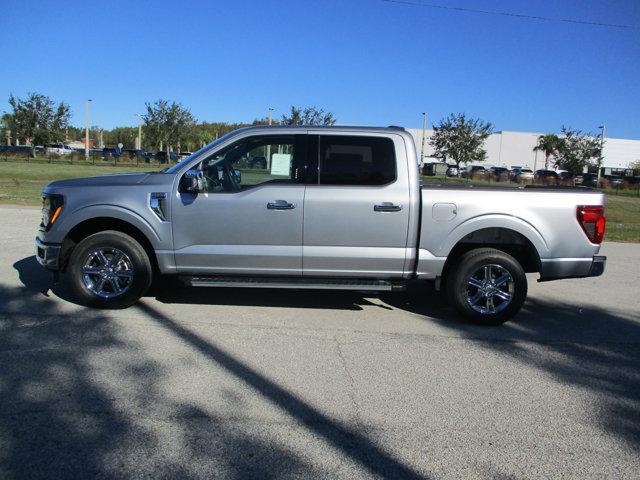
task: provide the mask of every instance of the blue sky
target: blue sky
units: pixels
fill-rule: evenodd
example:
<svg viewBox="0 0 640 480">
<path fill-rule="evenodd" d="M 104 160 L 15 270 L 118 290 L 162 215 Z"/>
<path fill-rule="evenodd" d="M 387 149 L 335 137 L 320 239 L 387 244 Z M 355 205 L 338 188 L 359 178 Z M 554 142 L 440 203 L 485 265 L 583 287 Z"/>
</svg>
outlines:
<svg viewBox="0 0 640 480">
<path fill-rule="evenodd" d="M 0 17 L 0 111 L 8 110 L 8 93 L 20 96 L 34 90 L 71 104 L 74 124 L 84 125 L 84 98 L 93 98 L 91 123 L 106 128 L 136 124 L 135 114 L 143 112 L 144 102 L 164 97 L 187 105 L 199 120 L 239 122 L 265 116 L 270 105 L 278 116 L 292 105 L 315 105 L 333 111 L 341 124 L 422 126 L 421 111 L 427 111 L 431 122 L 459 110 L 492 122 L 496 130 L 558 131 L 563 124 L 591 132 L 606 123 L 608 136 L 640 139 L 640 29 L 620 29 L 512 18 L 389 3 L 381 0 L 332 0 L 196 2 L 159 0 L 151 2 L 109 1 L 98 7 L 93 2 L 5 0 Z M 640 1 L 430 0 L 443 5 L 603 22 L 640 25 Z"/>
</svg>

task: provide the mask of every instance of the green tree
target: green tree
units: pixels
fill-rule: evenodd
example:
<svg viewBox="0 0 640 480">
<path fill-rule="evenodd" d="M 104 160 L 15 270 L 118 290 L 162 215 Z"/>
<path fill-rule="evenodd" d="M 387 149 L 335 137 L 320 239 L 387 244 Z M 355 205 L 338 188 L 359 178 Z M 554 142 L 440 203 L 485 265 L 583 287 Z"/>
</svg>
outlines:
<svg viewBox="0 0 640 480">
<path fill-rule="evenodd" d="M 330 112 L 326 112 L 322 109 L 318 109 L 315 107 L 304 107 L 306 108 L 291 106 L 291 110 L 289 115 L 283 115 L 282 118 L 281 124 L 286 125 L 322 125 L 326 126 L 335 124 L 336 120 L 334 114 Z"/>
<path fill-rule="evenodd" d="M 555 134 L 548 134 L 539 136 L 537 145 L 532 149 L 535 151 L 540 151 L 544 152 L 545 158 L 545 170 L 548 170 L 548 165 L 550 156 L 555 154 L 561 149 L 563 145 L 564 139 Z"/>
<path fill-rule="evenodd" d="M 601 155 L 601 143 L 600 138 L 591 134 L 585 134 L 580 131 L 562 126 L 562 133 L 564 137 L 561 147 L 557 151 L 555 155 L 555 165 L 560 168 L 566 170 L 575 175 L 583 172 L 584 168 L 595 164 Z"/>
<path fill-rule="evenodd" d="M 264 117 L 262 118 L 255 118 L 251 124 L 253 126 L 266 126 L 270 124 L 269 122 L 269 118 L 268 117 Z M 271 125 L 278 125 L 281 123 L 276 119 L 272 119 L 271 121 Z"/>
<path fill-rule="evenodd" d="M 30 92 L 24 100 L 10 95 L 9 102 L 13 111 L 10 118 L 9 126 L 15 139 L 23 138 L 26 143 L 30 142 L 33 147 L 30 155 L 35 156 L 35 145 L 39 144 L 43 145 L 53 142 L 62 142 L 65 138 L 65 131 L 69 124 L 71 113 L 69 106 L 63 102 L 57 103 L 44 95 Z"/>
<path fill-rule="evenodd" d="M 13 132 L 11 132 L 12 115 L 8 113 L 4 113 L 0 119 L 0 144 L 5 142 L 9 145 L 10 139 Z"/>
<path fill-rule="evenodd" d="M 123 144 L 123 149 L 130 149 L 135 148 L 136 142 L 136 138 L 138 134 L 138 127 L 116 127 L 111 130 L 102 130 L 105 145 L 114 147 L 120 144 Z"/>
<path fill-rule="evenodd" d="M 191 112 L 178 103 L 160 99 L 153 103 L 145 103 L 147 112 L 143 117 L 145 124 L 145 134 L 148 143 L 155 144 L 161 148 L 164 144 L 166 155 L 166 161 L 169 162 L 170 158 L 170 148 L 185 142 L 191 129 L 195 123 L 195 119 Z"/>
<path fill-rule="evenodd" d="M 68 139 L 70 140 L 74 140 L 81 141 L 85 134 L 85 132 L 84 128 L 72 126 L 70 125 L 68 126 L 67 126 L 65 131 Z"/>
<path fill-rule="evenodd" d="M 460 163 L 485 161 L 486 151 L 483 147 L 486 139 L 492 132 L 492 124 L 479 119 L 469 118 L 463 113 L 454 114 L 452 113 L 433 127 L 434 132 L 430 140 L 430 145 L 435 149 L 434 156 L 440 158 L 444 161 L 452 160 L 459 169 Z"/>
<path fill-rule="evenodd" d="M 211 129 L 206 126 L 206 124 L 199 124 L 191 128 L 186 138 L 186 142 L 185 146 L 187 151 L 195 151 L 201 148 L 205 145 L 213 141 L 217 133 L 215 129 Z"/>
</svg>

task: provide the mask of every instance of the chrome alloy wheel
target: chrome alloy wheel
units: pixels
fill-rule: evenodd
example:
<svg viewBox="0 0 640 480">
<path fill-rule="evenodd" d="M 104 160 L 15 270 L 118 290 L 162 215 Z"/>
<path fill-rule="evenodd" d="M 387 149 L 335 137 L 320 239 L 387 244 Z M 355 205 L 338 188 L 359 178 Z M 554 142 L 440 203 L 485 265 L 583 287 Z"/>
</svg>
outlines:
<svg viewBox="0 0 640 480">
<path fill-rule="evenodd" d="M 503 311 L 511 302 L 514 295 L 514 280 L 510 273 L 502 266 L 495 264 L 485 265 L 477 270 L 467 279 L 466 286 L 466 298 L 467 302 L 472 309 L 482 314 L 493 314 Z"/>
<path fill-rule="evenodd" d="M 82 268 L 82 277 L 84 286 L 92 293 L 102 298 L 108 299 L 119 296 L 127 292 L 131 285 L 133 280 L 133 265 L 131 259 L 123 252 L 115 248 L 106 247 L 95 250 L 88 254 Z"/>
</svg>

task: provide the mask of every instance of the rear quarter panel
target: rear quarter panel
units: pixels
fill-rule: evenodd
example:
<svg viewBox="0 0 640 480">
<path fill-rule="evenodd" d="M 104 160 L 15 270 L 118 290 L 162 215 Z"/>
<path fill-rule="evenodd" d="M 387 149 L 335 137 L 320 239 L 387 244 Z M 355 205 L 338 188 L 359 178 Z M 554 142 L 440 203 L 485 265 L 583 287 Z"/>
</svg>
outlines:
<svg viewBox="0 0 640 480">
<path fill-rule="evenodd" d="M 589 258 L 598 253 L 600 246 L 590 243 L 576 218 L 576 206 L 581 205 L 604 205 L 604 195 L 598 192 L 569 190 L 565 191 L 553 190 L 451 188 L 422 188 L 421 194 L 422 200 L 421 227 L 419 246 L 419 262 L 429 259 L 441 264 L 457 243 L 469 234 L 482 229 L 496 227 L 511 229 L 525 236 L 535 247 L 541 259 L 570 258 Z M 455 215 L 451 218 L 443 219 L 434 214 L 434 205 L 437 211 L 439 204 L 455 204 Z"/>
</svg>

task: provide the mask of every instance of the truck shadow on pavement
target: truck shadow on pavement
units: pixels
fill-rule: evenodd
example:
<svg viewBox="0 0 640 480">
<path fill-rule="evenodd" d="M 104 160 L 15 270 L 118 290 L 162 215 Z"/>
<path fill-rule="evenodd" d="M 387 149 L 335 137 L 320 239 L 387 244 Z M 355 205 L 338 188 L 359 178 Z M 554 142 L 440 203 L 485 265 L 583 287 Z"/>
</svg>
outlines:
<svg viewBox="0 0 640 480">
<path fill-rule="evenodd" d="M 442 298 L 432 294 L 420 294 L 412 290 L 398 295 L 383 296 L 383 300 L 389 305 L 420 316 L 466 339 L 480 342 L 484 348 L 499 352 L 510 359 L 536 368 L 552 376 L 558 384 L 574 387 L 587 394 L 599 428 L 607 434 L 614 435 L 633 449 L 640 452 L 640 312 L 625 313 L 608 311 L 591 305 L 581 306 L 564 302 L 529 298 L 520 313 L 511 321 L 497 327 L 485 327 L 467 323 L 455 314 Z"/>
<path fill-rule="evenodd" d="M 482 327 L 469 324 L 460 319 L 437 292 L 413 286 L 405 293 L 378 296 L 387 307 L 407 312 L 455 336 L 477 342 L 487 349 L 545 373 L 561 385 L 575 388 L 588 415 L 586 422 L 591 422 L 606 436 L 612 436 L 634 451 L 640 451 L 640 314 L 605 310 L 591 305 L 581 306 L 564 302 L 530 298 L 515 320 L 499 327 Z M 310 431 L 372 474 L 418 479 L 419 474 L 385 451 L 362 431 L 329 418 L 217 345 L 158 310 L 144 299 L 136 308 L 157 324 L 237 378 L 246 386 L 280 408 Z M 60 327 L 42 329 L 40 341 L 57 345 L 71 342 L 74 346 L 61 357 L 59 364 L 70 364 L 70 375 L 80 377 L 72 397 L 79 405 L 100 405 L 115 425 L 113 433 L 103 432 L 105 448 L 115 445 L 109 436 L 140 436 L 142 444 L 154 441 L 135 431 L 122 413 L 101 396 L 100 389 L 90 381 L 90 369 L 86 364 L 93 350 L 105 348 L 137 348 L 119 339 L 113 323 L 100 312 L 82 309 L 86 318 L 77 325 L 71 320 L 59 320 Z M 338 295 L 334 292 L 271 291 L 265 298 L 243 289 L 224 289 L 217 293 L 205 288 L 194 292 L 168 284 L 153 292 L 159 301 L 208 305 L 261 305 L 354 310 L 354 315 L 365 305 L 377 305 L 357 292 Z M 56 315 L 55 303 L 44 296 L 51 284 L 32 257 L 18 261 L 15 265 L 25 288 L 2 291 L 2 305 L 42 312 L 35 316 Z M 5 405 L 22 404 L 25 386 L 41 382 L 42 366 L 52 363 L 43 352 L 44 362 L 26 369 L 26 375 L 3 364 L 0 368 L 0 386 L 9 385 L 10 396 L 0 401 L 3 419 L 13 418 L 5 413 Z M 0 352 L 27 349 L 32 343 L 27 335 L 9 327 L 9 336 L 0 340 Z M 185 412 L 187 425 L 193 425 L 193 416 L 216 425 L 216 418 L 192 405 L 180 405 L 179 410 Z M 307 464 L 289 451 L 277 453 L 287 459 L 290 468 L 314 476 Z M 243 472 L 254 472 L 255 462 L 247 459 L 237 467 Z M 18 444 L 32 455 L 38 455 L 25 435 Z M 54 413 L 54 424 L 62 423 L 61 429 L 69 429 L 63 414 Z M 269 459 L 271 445 L 265 445 L 263 453 L 259 444 L 254 448 Z M 96 344 L 79 342 L 75 338 L 84 335 L 96 340 Z M 54 293 L 65 299 L 64 286 L 54 286 Z M 38 405 L 27 401 L 25 411 L 38 411 Z M 177 473 L 188 473 L 187 466 L 173 466 Z M 251 442 L 251 438 L 233 438 L 229 442 Z M 8 427 L 19 429 L 19 415 Z M 39 432 L 36 425 L 37 434 L 52 435 L 55 430 Z M 7 431 L 7 425 L 0 425 L 0 431 Z M 94 467 L 88 458 L 88 467 Z"/>
<path fill-rule="evenodd" d="M 216 404 L 206 411 L 200 406 L 180 401 L 163 393 L 159 385 L 167 375 L 166 366 L 149 358 L 142 346 L 123 332 L 110 312 L 76 308 L 62 309 L 60 302 L 48 296 L 51 287 L 56 295 L 65 297 L 65 289 L 44 276 L 31 256 L 14 264 L 24 287 L 0 286 L 0 477 L 43 478 L 116 478 L 144 476 L 181 479 L 221 477 L 244 479 L 248 478 L 323 477 L 331 473 L 288 448 L 275 436 L 256 435 L 248 428 L 215 414 Z M 154 323 L 240 381 L 242 385 L 288 414 L 295 429 L 308 431 L 314 440 L 329 445 L 348 464 L 356 464 L 362 476 L 381 476 L 387 478 L 428 478 L 401 461 L 368 436 L 364 428 L 333 419 L 220 347 L 142 301 L 135 308 L 144 314 L 144 321 Z M 171 422 L 170 433 L 157 431 L 154 424 Z M 167 435 L 172 439 L 170 450 L 166 450 Z M 235 407 L 242 410 L 242 402 L 234 400 Z"/>
</svg>

